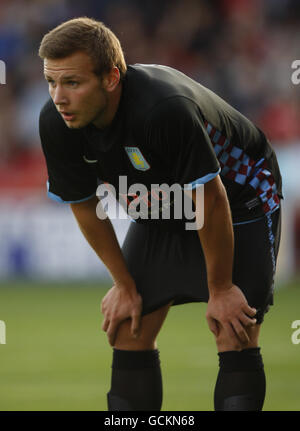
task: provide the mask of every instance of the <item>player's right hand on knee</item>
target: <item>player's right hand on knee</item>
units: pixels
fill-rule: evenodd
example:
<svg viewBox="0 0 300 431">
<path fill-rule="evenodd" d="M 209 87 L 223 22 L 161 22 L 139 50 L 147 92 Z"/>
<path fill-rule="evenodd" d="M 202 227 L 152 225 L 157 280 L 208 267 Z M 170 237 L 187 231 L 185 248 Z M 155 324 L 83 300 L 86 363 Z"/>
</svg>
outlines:
<svg viewBox="0 0 300 431">
<path fill-rule="evenodd" d="M 121 322 L 131 317 L 131 333 L 133 337 L 137 338 L 139 333 L 142 307 L 142 298 L 138 293 L 134 282 L 129 283 L 116 283 L 107 293 L 103 299 L 101 305 L 101 310 L 104 316 L 102 328 L 107 334 L 108 340 L 112 347 L 115 343 L 118 328 Z"/>
<path fill-rule="evenodd" d="M 219 336 L 222 327 L 228 340 L 234 340 L 234 343 L 241 348 L 250 341 L 246 328 L 256 324 L 256 320 L 254 317 L 256 314 L 257 310 L 249 306 L 247 301 L 243 293 L 238 286 L 231 285 L 231 288 L 214 292 L 210 296 L 208 303 L 206 314 L 206 318 L 210 329 L 214 334 L 217 340 Z"/>
</svg>

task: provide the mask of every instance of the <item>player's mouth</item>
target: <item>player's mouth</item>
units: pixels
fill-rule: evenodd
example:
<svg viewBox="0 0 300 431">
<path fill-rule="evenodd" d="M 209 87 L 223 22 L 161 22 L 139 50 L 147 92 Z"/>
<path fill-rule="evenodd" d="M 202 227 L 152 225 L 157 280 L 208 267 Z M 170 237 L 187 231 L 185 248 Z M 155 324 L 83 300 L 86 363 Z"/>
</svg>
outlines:
<svg viewBox="0 0 300 431">
<path fill-rule="evenodd" d="M 75 118 L 75 114 L 63 111 L 60 111 L 60 112 L 63 117 L 65 121 L 71 121 Z"/>
</svg>

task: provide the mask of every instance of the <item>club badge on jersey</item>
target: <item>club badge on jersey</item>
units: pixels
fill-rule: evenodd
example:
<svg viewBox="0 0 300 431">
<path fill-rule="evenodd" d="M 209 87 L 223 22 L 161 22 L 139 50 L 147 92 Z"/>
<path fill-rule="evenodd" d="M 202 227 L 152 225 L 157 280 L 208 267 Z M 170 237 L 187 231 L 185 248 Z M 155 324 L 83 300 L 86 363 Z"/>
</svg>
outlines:
<svg viewBox="0 0 300 431">
<path fill-rule="evenodd" d="M 138 147 L 125 147 L 125 149 L 131 162 L 135 169 L 143 171 L 150 169 L 150 167 L 149 163 L 148 163 Z"/>
</svg>

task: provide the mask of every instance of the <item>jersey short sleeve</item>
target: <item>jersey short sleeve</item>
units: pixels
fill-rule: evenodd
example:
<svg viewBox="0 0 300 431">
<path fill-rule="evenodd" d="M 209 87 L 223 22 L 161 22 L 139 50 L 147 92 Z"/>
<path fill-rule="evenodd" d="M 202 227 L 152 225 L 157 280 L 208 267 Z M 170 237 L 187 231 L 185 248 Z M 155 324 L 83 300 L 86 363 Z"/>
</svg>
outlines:
<svg viewBox="0 0 300 431">
<path fill-rule="evenodd" d="M 48 173 L 48 180 L 47 184 L 48 190 L 48 196 L 55 201 L 67 203 L 75 203 L 90 199 L 96 193 L 97 183 L 97 177 L 95 173 L 87 164 L 83 158 L 84 137 L 80 130 L 72 130 L 67 127 L 57 111 L 53 103 L 50 99 L 44 106 L 41 111 L 39 121 L 39 128 L 42 147 L 46 161 Z"/>
<path fill-rule="evenodd" d="M 182 186 L 192 189 L 211 180 L 220 173 L 220 166 L 208 135 L 204 126 L 201 113 L 197 105 L 192 101 L 185 97 L 175 96 L 164 101 L 158 106 L 154 110 L 148 122 L 148 136 L 155 147 L 157 151 L 164 152 L 164 158 L 168 159 L 169 173 L 169 177 L 173 183 L 178 183 Z"/>
</svg>

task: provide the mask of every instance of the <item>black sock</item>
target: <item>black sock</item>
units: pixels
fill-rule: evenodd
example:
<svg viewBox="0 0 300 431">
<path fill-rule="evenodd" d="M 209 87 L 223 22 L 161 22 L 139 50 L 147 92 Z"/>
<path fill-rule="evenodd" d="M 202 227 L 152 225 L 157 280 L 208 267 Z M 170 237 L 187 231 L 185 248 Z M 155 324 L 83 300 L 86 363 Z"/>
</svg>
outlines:
<svg viewBox="0 0 300 431">
<path fill-rule="evenodd" d="M 112 375 L 110 392 L 107 394 L 108 406 L 108 411 L 149 410 L 153 410 L 160 411 L 162 402 L 162 379 L 160 365 L 159 354 L 159 350 L 129 351 L 114 349 L 113 354 Z"/>
<path fill-rule="evenodd" d="M 218 353 L 220 368 L 215 388 L 214 403 L 216 411 L 258 411 L 262 410 L 265 396 L 265 376 L 263 363 L 259 348 L 250 348 L 240 351 L 231 351 Z"/>
</svg>

